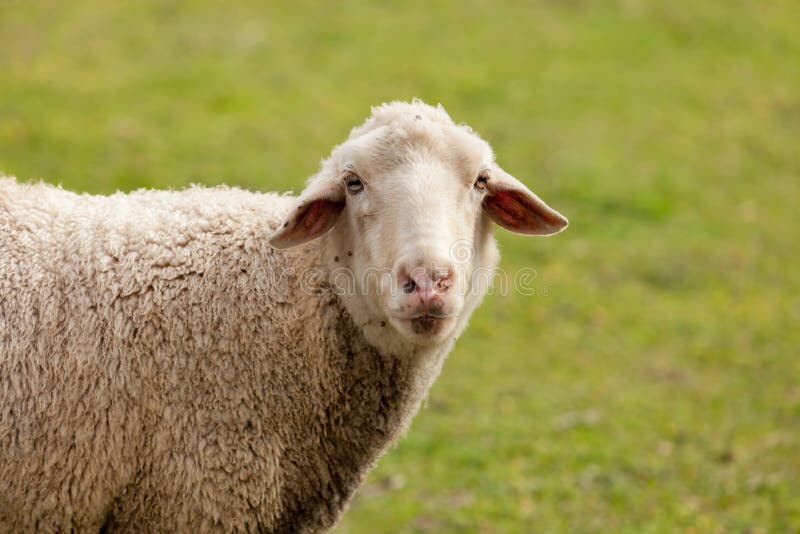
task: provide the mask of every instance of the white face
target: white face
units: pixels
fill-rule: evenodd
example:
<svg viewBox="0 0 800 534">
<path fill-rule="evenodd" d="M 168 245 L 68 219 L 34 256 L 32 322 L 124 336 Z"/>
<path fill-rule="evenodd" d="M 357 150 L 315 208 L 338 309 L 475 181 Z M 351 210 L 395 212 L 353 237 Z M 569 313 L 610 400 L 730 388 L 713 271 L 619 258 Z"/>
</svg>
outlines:
<svg viewBox="0 0 800 534">
<path fill-rule="evenodd" d="M 342 229 L 353 249 L 351 266 L 358 291 L 371 297 L 365 300 L 373 313 L 382 316 L 398 332 L 414 343 L 435 343 L 449 335 L 462 311 L 469 292 L 473 289 L 473 275 L 481 262 L 483 248 L 490 240 L 489 221 L 483 216 L 481 204 L 485 193 L 484 181 L 492 156 L 488 146 L 455 126 L 429 124 L 418 118 L 419 126 L 413 130 L 394 131 L 384 128 L 372 131 L 360 141 L 342 149 L 340 174 L 346 190 Z M 487 280 L 491 273 L 483 272 Z"/>
<path fill-rule="evenodd" d="M 554 233 L 564 227 L 567 221 L 496 165 L 490 146 L 465 127 L 454 125 L 443 111 L 417 102 L 410 104 L 392 104 L 373 110 L 373 117 L 362 127 L 353 131 L 348 141 L 336 148 L 301 196 L 297 211 L 271 241 L 277 247 L 293 246 L 332 230 L 326 237 L 326 258 L 339 276 L 347 277 L 343 290 L 357 293 L 350 299 L 366 309 L 369 319 L 382 322 L 412 344 L 425 345 L 442 342 L 462 326 L 487 289 L 498 257 L 491 233 L 492 220 L 513 231 L 536 234 Z"/>
</svg>

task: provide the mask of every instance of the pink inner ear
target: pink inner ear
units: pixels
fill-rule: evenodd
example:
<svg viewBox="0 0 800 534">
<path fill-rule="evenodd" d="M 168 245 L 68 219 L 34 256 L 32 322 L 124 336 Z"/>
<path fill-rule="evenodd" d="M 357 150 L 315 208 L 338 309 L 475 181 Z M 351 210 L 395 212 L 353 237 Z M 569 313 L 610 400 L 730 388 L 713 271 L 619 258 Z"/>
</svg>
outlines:
<svg viewBox="0 0 800 534">
<path fill-rule="evenodd" d="M 483 205 L 489 215 L 495 222 L 509 230 L 523 234 L 544 235 L 556 232 L 566 225 L 566 220 L 536 197 L 517 190 L 510 189 L 498 191 L 484 198 Z"/>
<path fill-rule="evenodd" d="M 297 220 L 294 229 L 302 235 L 310 238 L 315 237 L 325 231 L 332 225 L 342 208 L 343 203 L 326 200 L 319 200 L 312 203 L 309 207 Z"/>
<path fill-rule="evenodd" d="M 286 223 L 286 227 L 280 231 L 273 239 L 273 244 L 279 246 L 293 246 L 318 237 L 333 226 L 344 206 L 344 201 L 317 200 L 299 208 L 300 212 L 293 221 Z"/>
</svg>

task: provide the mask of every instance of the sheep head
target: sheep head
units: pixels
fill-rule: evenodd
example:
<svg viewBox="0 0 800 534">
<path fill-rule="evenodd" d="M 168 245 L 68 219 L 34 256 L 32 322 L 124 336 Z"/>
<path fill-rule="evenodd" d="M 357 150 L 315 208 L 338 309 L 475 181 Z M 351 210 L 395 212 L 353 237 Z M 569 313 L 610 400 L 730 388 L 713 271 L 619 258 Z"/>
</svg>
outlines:
<svg viewBox="0 0 800 534">
<path fill-rule="evenodd" d="M 395 334 L 411 345 L 431 345 L 455 338 L 488 289 L 499 257 L 491 231 L 492 222 L 514 232 L 532 235 L 549 235 L 565 229 L 568 220 L 497 165 L 490 146 L 467 126 L 455 124 L 441 106 L 435 108 L 416 100 L 410 104 L 397 102 L 373 108 L 371 118 L 352 131 L 347 141 L 335 148 L 316 176 L 312 177 L 283 225 L 271 239 L 272 246 L 288 249 L 325 235 L 323 251 L 335 287 L 340 290 L 348 310 L 361 325 L 382 326 L 372 337 Z"/>
</svg>

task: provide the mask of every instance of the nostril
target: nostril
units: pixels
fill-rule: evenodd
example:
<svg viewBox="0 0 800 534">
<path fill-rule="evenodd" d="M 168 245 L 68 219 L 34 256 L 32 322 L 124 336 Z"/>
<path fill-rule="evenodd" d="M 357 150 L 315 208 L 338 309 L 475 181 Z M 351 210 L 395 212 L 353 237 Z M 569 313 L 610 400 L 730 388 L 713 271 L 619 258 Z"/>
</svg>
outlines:
<svg viewBox="0 0 800 534">
<path fill-rule="evenodd" d="M 452 286 L 453 280 L 453 275 L 452 271 L 448 269 L 448 270 L 433 271 L 431 278 L 434 283 L 434 290 L 436 293 L 441 295 L 449 292 Z"/>
<path fill-rule="evenodd" d="M 450 291 L 452 284 L 452 277 L 449 273 L 436 279 L 435 288 L 436 293 L 440 294 L 444 294 Z"/>
<path fill-rule="evenodd" d="M 416 290 L 417 286 L 416 282 L 412 279 L 409 279 L 402 287 L 403 292 L 406 294 L 410 294 L 412 293 Z"/>
</svg>

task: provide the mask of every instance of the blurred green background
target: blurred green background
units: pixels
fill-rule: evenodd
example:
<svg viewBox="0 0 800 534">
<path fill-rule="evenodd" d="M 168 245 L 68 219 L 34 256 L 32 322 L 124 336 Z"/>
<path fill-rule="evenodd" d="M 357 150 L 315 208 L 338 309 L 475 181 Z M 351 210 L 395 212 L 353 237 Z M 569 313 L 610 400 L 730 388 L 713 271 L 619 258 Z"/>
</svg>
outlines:
<svg viewBox="0 0 800 534">
<path fill-rule="evenodd" d="M 800 2 L 599 0 L 371 2 L 204 2 L 0 1 L 0 171 L 28 180 L 41 178 L 75 190 L 96 192 L 228 182 L 253 189 L 298 190 L 332 148 L 380 102 L 416 97 L 444 105 L 455 120 L 469 123 L 495 146 L 499 162 L 572 220 L 568 232 L 549 239 L 526 239 L 498 230 L 506 271 L 534 266 L 536 296 L 494 295 L 487 300 L 458 344 L 407 437 L 379 462 L 337 532 L 796 532 L 800 527 L 800 217 Z"/>
</svg>

